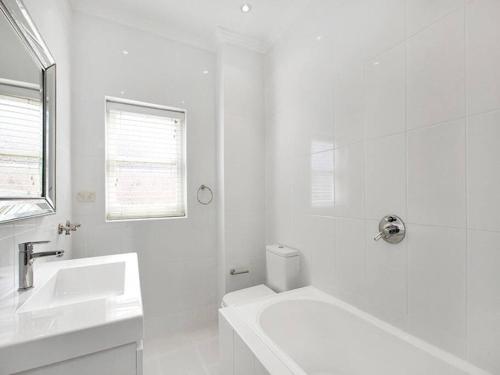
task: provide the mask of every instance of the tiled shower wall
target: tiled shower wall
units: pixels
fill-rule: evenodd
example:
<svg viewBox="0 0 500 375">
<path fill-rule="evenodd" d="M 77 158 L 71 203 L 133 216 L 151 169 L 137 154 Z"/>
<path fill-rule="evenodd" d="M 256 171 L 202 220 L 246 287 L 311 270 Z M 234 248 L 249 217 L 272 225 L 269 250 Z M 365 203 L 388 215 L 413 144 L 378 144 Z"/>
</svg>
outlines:
<svg viewBox="0 0 500 375">
<path fill-rule="evenodd" d="M 58 223 L 64 223 L 67 219 L 71 219 L 70 146 L 71 107 L 70 92 L 70 63 L 71 9 L 66 0 L 50 0 L 44 1 L 24 0 L 25 5 L 43 37 L 57 64 L 57 94 L 58 98 L 57 117 L 57 213 L 53 215 L 8 223 L 0 224 L 0 299 L 16 291 L 18 287 L 17 263 L 18 259 L 18 243 L 30 241 L 50 240 L 51 244 L 40 246 L 38 250 L 64 249 L 66 253 L 65 258 L 71 258 L 71 240 L 69 236 L 58 235 L 57 230 Z M 46 261 L 52 261 L 54 258 L 38 259 L 35 264 Z"/>
<path fill-rule="evenodd" d="M 301 249 L 303 279 L 350 302 L 391 323 L 495 373 L 500 373 L 500 194 L 500 2 L 496 0 L 354 0 L 350 1 L 315 1 L 288 33 L 277 42 L 267 57 L 267 242 L 278 242 Z M 373 240 L 380 219 L 387 214 L 400 215 L 407 224 L 407 238 L 397 246 Z"/>
</svg>

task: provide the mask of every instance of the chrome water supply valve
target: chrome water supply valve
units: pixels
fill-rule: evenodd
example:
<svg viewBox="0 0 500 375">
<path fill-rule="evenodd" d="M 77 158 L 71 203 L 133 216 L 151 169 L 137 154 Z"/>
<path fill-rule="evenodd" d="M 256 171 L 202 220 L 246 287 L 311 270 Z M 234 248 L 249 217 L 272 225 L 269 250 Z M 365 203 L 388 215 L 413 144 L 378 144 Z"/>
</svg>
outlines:
<svg viewBox="0 0 500 375">
<path fill-rule="evenodd" d="M 405 238 L 406 232 L 406 228 L 404 223 L 401 218 L 395 215 L 387 215 L 380 221 L 379 226 L 379 232 L 374 238 L 375 241 L 382 239 L 387 242 L 392 244 L 396 244 L 401 242 Z"/>
</svg>

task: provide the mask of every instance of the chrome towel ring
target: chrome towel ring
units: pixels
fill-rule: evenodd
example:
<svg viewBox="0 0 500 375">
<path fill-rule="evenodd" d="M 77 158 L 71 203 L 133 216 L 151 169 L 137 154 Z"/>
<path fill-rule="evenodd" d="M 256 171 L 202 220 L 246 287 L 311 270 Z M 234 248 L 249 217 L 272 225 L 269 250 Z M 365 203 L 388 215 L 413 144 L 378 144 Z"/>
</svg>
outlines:
<svg viewBox="0 0 500 375">
<path fill-rule="evenodd" d="M 202 184 L 198 189 L 197 192 L 197 200 L 200 204 L 205 205 L 209 205 L 213 200 L 214 195 L 212 189 L 208 186 Z M 200 192 L 205 190 L 208 190 L 210 194 L 210 197 L 208 201 L 204 201 L 200 199 Z"/>
</svg>

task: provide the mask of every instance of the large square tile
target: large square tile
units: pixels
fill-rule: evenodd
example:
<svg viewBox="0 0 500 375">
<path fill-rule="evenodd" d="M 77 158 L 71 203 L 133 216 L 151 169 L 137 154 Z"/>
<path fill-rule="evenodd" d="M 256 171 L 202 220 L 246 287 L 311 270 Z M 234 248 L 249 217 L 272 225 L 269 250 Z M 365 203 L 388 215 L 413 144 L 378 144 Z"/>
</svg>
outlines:
<svg viewBox="0 0 500 375">
<path fill-rule="evenodd" d="M 356 142 L 363 139 L 365 102 L 365 80 L 363 64 L 359 63 L 355 63 L 338 73 L 334 83 L 334 99 L 333 103 L 334 109 L 334 128 L 335 146 L 338 147 Z"/>
<path fill-rule="evenodd" d="M 360 218 L 364 217 L 364 148 L 363 143 L 357 143 L 336 149 L 334 154 L 335 162 L 334 180 L 335 184 L 335 203 L 334 212 L 336 216 L 355 218 Z"/>
<path fill-rule="evenodd" d="M 498 193 L 500 190 L 500 111 L 496 111 L 471 117 L 468 121 L 468 172 L 469 224 L 471 228 L 482 230 L 500 230 L 500 223 L 498 213 L 500 210 L 500 197 Z"/>
<path fill-rule="evenodd" d="M 332 218 L 316 216 L 310 217 L 310 236 L 309 241 L 312 258 L 311 275 L 312 284 L 320 289 L 327 291 L 331 291 L 334 285 L 335 265 L 335 253 L 336 231 L 336 219 Z"/>
<path fill-rule="evenodd" d="M 470 0 L 466 6 L 467 38 L 467 90 L 469 110 L 470 113 L 478 113 L 490 110 L 500 109 L 500 29 L 498 22 L 500 15 L 500 3 L 496 0 Z"/>
<path fill-rule="evenodd" d="M 409 308 L 409 328 L 412 333 L 446 350 L 463 357 L 466 351 L 466 230 L 433 226 L 408 225 L 409 276 L 408 304 Z"/>
<path fill-rule="evenodd" d="M 459 118 L 465 115 L 465 66 L 464 55 L 465 49 L 464 20 L 463 11 L 455 12 L 408 40 L 407 51 L 407 125 L 409 129 L 427 126 Z"/>
<path fill-rule="evenodd" d="M 406 328 L 407 308 L 407 240 L 397 244 L 390 244 L 382 240 L 375 241 L 374 237 L 378 230 L 378 220 L 367 220 L 365 236 L 366 240 L 366 271 L 368 311 L 388 322 L 402 328 Z"/>
<path fill-rule="evenodd" d="M 404 134 L 400 134 L 392 136 L 379 138 L 366 141 L 366 161 L 365 176 L 366 204 L 366 217 L 373 219 L 380 219 L 386 215 L 393 214 L 406 217 L 406 138 Z"/>
<path fill-rule="evenodd" d="M 365 224 L 364 220 L 338 218 L 336 222 L 335 252 L 334 273 L 334 289 L 336 294 L 347 301 L 358 305 L 364 302 L 365 274 L 365 239 L 363 235 L 365 231 Z"/>
<path fill-rule="evenodd" d="M 365 66 L 366 82 L 366 111 L 364 123 L 365 133 L 365 138 L 372 138 L 402 132 L 406 129 L 406 101 L 405 97 L 406 91 L 406 51 L 405 44 L 403 43 L 396 47 L 368 61 Z"/>
<path fill-rule="evenodd" d="M 464 120 L 459 120 L 434 127 L 408 132 L 408 221 L 412 223 L 464 227 L 466 222 L 465 128 Z"/>
<path fill-rule="evenodd" d="M 468 254 L 469 266 L 468 286 L 469 298 L 469 351 L 471 361 L 495 374 L 500 373 L 500 357 L 498 353 L 500 346 L 500 300 L 498 290 L 500 283 L 500 232 L 469 231 L 469 250 Z"/>
<path fill-rule="evenodd" d="M 364 46 L 365 51 L 363 55 L 366 57 L 372 57 L 379 54 L 383 51 L 390 49 L 405 39 L 405 27 L 406 19 L 405 15 L 406 7 L 405 1 L 397 0 L 372 0 L 362 2 L 363 8 L 362 12 L 366 14 L 366 38 Z M 356 18 L 360 18 L 360 13 Z"/>
<path fill-rule="evenodd" d="M 411 35 L 439 20 L 452 12 L 460 9 L 464 7 L 464 0 L 407 0 L 407 31 L 408 35 Z"/>
</svg>

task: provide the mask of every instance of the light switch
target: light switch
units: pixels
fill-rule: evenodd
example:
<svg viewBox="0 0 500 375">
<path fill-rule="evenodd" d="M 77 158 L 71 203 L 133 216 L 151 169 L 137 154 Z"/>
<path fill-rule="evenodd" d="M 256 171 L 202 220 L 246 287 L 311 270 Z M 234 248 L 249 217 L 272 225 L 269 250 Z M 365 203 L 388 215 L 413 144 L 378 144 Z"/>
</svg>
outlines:
<svg viewBox="0 0 500 375">
<path fill-rule="evenodd" d="M 81 191 L 77 193 L 77 201 L 83 203 L 94 203 L 96 199 L 96 192 L 90 191 Z"/>
</svg>

